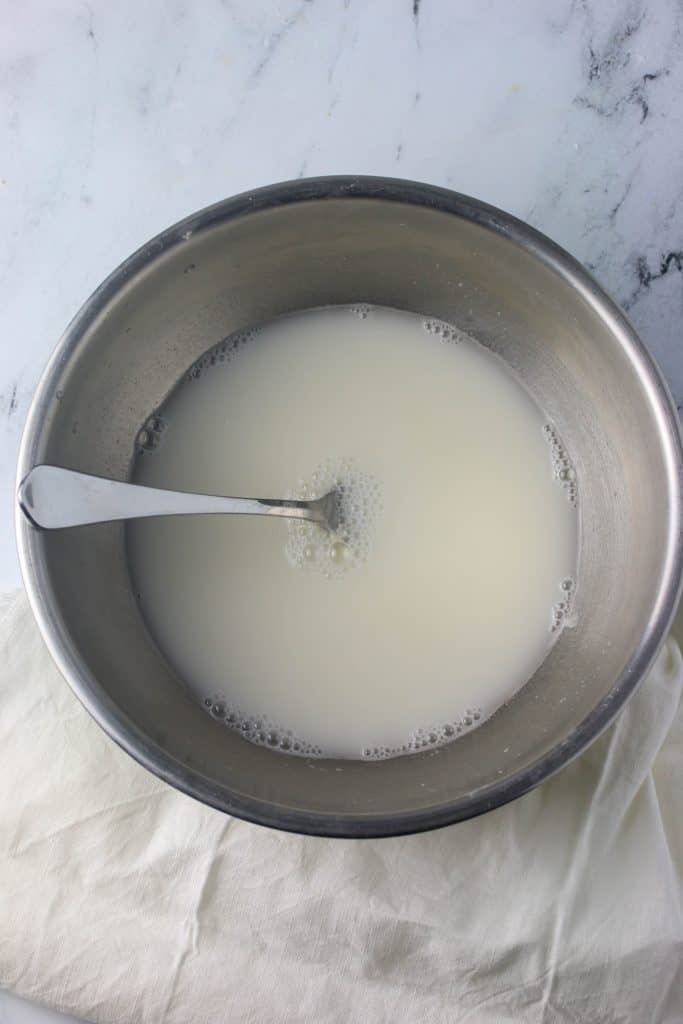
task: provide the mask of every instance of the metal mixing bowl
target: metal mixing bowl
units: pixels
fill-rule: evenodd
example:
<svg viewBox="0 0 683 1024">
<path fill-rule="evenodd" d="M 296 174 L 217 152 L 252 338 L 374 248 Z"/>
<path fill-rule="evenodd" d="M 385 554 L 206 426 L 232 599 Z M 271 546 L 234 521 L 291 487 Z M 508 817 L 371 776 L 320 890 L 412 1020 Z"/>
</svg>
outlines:
<svg viewBox="0 0 683 1024">
<path fill-rule="evenodd" d="M 308 761 L 252 745 L 214 720 L 189 697 L 144 627 L 131 587 L 121 524 L 109 524 L 55 533 L 37 533 L 19 514 L 16 530 L 25 584 L 44 638 L 74 693 L 115 741 L 159 777 L 211 806 L 269 826 L 333 836 L 378 836 L 423 830 L 468 818 L 517 797 L 566 764 L 610 722 L 643 678 L 671 622 L 681 579 L 681 450 L 676 413 L 659 373 L 626 318 L 581 266 L 548 239 L 503 212 L 449 191 L 393 179 L 343 177 L 280 184 L 227 200 L 190 217 L 145 245 L 112 274 L 86 303 L 63 335 L 36 392 L 21 447 L 18 477 L 42 461 L 124 480 L 129 476 L 136 431 L 196 358 L 231 332 L 289 311 L 338 303 L 366 302 L 419 312 L 452 322 L 504 357 L 559 429 L 577 468 L 582 526 L 576 628 L 566 630 L 530 683 L 481 727 L 442 749 L 380 762 Z"/>
</svg>

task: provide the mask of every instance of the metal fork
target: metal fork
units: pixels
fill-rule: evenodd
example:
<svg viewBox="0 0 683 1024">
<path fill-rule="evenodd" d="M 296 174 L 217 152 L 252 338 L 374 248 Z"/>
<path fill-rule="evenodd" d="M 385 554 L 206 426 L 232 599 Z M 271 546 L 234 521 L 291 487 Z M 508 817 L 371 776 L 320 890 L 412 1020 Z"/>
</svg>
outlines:
<svg viewBox="0 0 683 1024">
<path fill-rule="evenodd" d="M 276 516 L 313 521 L 334 533 L 339 524 L 339 494 L 334 489 L 318 499 L 308 500 L 233 497 L 198 494 L 160 489 L 116 481 L 50 465 L 39 465 L 30 471 L 18 488 L 18 503 L 32 526 L 42 529 L 58 529 L 116 520 L 172 515 L 227 514 Z"/>
</svg>

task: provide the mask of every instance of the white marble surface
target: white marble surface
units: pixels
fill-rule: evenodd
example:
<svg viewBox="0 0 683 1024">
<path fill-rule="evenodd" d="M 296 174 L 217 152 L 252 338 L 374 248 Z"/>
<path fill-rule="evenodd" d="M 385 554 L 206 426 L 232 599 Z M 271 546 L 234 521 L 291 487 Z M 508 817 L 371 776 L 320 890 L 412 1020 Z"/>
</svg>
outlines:
<svg viewBox="0 0 683 1024">
<path fill-rule="evenodd" d="M 39 374 L 63 327 L 97 283 L 139 244 L 183 215 L 229 194 L 277 180 L 328 173 L 375 173 L 416 178 L 452 187 L 508 209 L 549 234 L 587 264 L 628 311 L 659 361 L 680 406 L 683 402 L 683 104 L 683 8 L 679 0 L 303 0 L 26 0 L 19 5 L 0 0 L 0 589 L 12 589 L 19 580 L 11 526 L 14 464 L 22 424 Z"/>
</svg>

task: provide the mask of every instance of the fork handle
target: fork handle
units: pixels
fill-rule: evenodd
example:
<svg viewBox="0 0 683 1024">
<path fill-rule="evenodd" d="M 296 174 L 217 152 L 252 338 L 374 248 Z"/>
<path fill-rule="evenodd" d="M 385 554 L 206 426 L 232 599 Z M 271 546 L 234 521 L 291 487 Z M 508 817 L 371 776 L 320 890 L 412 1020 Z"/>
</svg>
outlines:
<svg viewBox="0 0 683 1024">
<path fill-rule="evenodd" d="M 172 515 L 203 514 L 255 514 L 324 521 L 316 502 L 295 500 L 217 496 L 160 489 L 116 481 L 55 466 L 40 465 L 33 468 L 20 484 L 17 495 L 19 506 L 34 527 L 51 530 L 111 521 Z"/>
</svg>

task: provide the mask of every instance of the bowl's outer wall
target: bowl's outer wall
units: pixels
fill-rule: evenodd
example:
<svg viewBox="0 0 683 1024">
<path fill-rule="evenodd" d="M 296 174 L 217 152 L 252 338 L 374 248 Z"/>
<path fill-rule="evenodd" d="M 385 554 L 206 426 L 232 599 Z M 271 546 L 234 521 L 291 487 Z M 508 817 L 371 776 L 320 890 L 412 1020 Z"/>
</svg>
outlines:
<svg viewBox="0 0 683 1024">
<path fill-rule="evenodd" d="M 70 325 L 43 377 L 29 416 L 20 457 L 19 478 L 40 461 L 126 480 L 137 430 L 198 355 L 237 329 L 300 308 L 359 301 L 401 308 L 446 319 L 472 334 L 507 361 L 555 423 L 575 462 L 579 481 L 582 533 L 576 628 L 566 630 L 537 675 L 512 701 L 481 727 L 441 750 L 377 763 L 305 761 L 251 745 L 213 720 L 189 698 L 147 633 L 131 590 L 122 526 L 111 524 L 49 534 L 36 532 L 19 517 L 17 527 L 23 573 L 32 604 L 49 646 L 73 690 L 113 738 L 145 765 L 184 791 L 227 811 L 279 827 L 332 835 L 383 835 L 433 827 L 480 813 L 525 791 L 569 760 L 609 722 L 650 665 L 675 610 L 681 573 L 680 534 L 681 455 L 676 415 L 661 379 L 627 320 L 574 260 L 534 230 L 477 201 L 423 185 L 381 179 L 343 178 L 284 184 L 218 204 L 178 225 L 135 254 L 101 286 Z"/>
</svg>

